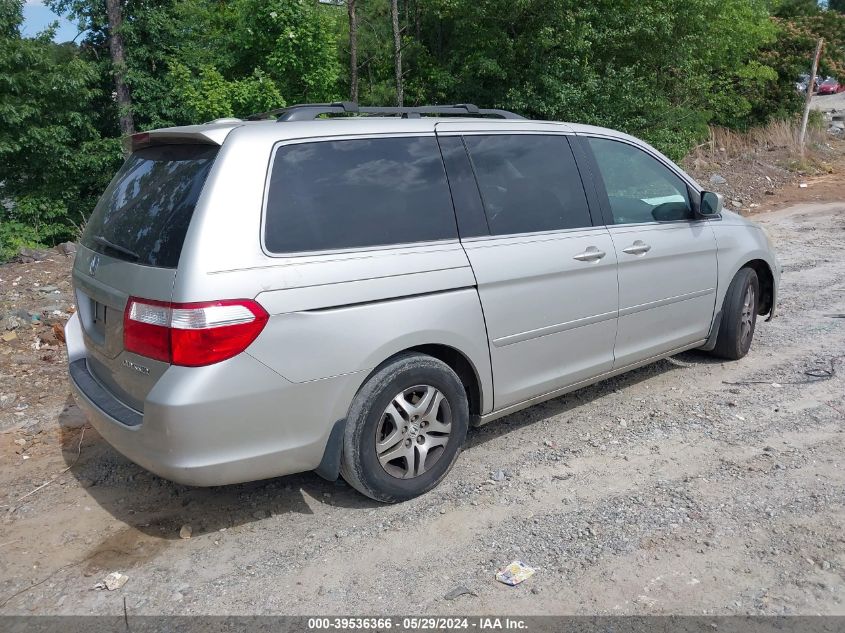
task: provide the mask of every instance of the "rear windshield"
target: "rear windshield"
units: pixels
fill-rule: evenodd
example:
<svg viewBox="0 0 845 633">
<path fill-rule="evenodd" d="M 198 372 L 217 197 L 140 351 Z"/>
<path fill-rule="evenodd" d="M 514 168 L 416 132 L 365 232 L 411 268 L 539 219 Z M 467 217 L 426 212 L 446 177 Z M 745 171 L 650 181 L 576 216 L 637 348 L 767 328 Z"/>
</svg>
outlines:
<svg viewBox="0 0 845 633">
<path fill-rule="evenodd" d="M 165 145 L 138 150 L 129 157 L 113 179 L 96 206 L 86 226 L 82 242 L 88 248 L 111 256 L 149 266 L 173 268 L 177 265 L 189 224 L 204 183 L 218 151 L 218 146 L 194 144 L 190 145 Z"/>
</svg>

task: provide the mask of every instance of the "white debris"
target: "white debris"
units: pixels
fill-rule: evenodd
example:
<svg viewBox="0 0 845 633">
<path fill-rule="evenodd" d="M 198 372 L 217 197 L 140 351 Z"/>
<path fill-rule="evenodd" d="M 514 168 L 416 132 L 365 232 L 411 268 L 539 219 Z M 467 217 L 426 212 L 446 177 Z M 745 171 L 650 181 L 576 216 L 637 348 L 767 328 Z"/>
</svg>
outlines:
<svg viewBox="0 0 845 633">
<path fill-rule="evenodd" d="M 102 580 L 98 582 L 94 585 L 94 589 L 100 590 L 105 589 L 109 591 L 113 591 L 119 589 L 124 586 L 129 579 L 130 578 L 126 575 L 116 571 L 111 573 Z"/>
</svg>

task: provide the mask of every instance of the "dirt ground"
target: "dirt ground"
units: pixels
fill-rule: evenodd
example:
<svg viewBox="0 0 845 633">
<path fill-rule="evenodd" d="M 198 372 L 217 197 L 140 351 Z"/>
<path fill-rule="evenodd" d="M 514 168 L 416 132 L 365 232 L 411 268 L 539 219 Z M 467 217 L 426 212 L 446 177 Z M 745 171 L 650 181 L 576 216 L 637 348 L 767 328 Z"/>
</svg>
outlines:
<svg viewBox="0 0 845 633">
<path fill-rule="evenodd" d="M 446 481 L 434 492 L 402 505 L 384 506 L 367 500 L 345 485 L 307 474 L 214 489 L 187 488 L 150 475 L 115 452 L 88 426 L 68 395 L 63 348 L 52 325 L 68 318 L 72 305 L 68 276 L 71 258 L 53 251 L 48 260 L 0 266 L 0 318 L 18 318 L 1 329 L 0 368 L 0 614 L 123 614 L 154 614 L 845 614 L 845 287 L 845 177 L 829 175 L 786 187 L 760 200 L 757 216 L 775 243 L 784 270 L 777 318 L 758 327 L 751 353 L 740 362 L 724 362 L 689 352 L 470 431 L 468 446 Z M 535 575 L 514 589 L 494 581 L 495 570 L 517 558 L 538 569 Z M 111 592 L 94 587 L 113 571 L 129 576 L 125 586 Z M 470 592 L 448 601 L 445 595 L 462 586 Z M 192 537 L 179 537 L 187 524 Z"/>
</svg>

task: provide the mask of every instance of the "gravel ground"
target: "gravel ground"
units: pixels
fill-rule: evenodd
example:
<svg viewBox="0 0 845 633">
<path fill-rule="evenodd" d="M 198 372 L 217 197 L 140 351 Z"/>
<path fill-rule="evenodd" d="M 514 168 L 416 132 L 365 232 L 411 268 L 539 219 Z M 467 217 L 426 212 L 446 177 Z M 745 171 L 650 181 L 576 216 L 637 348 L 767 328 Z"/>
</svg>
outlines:
<svg viewBox="0 0 845 633">
<path fill-rule="evenodd" d="M 812 108 L 820 111 L 829 113 L 838 112 L 845 112 L 845 91 L 834 95 L 818 95 L 813 97 L 812 104 Z"/>
<path fill-rule="evenodd" d="M 777 319 L 759 325 L 750 355 L 740 362 L 724 363 L 698 353 L 683 354 L 472 430 L 467 447 L 448 479 L 434 492 L 402 505 L 384 506 L 367 500 L 341 482 L 334 484 L 308 474 L 222 488 L 198 489 L 176 485 L 143 471 L 108 447 L 72 405 L 65 382 L 63 351 L 49 321 L 66 319 L 71 308 L 67 280 L 70 259 L 56 253 L 41 262 L 0 266 L 0 315 L 27 309 L 32 323 L 15 325 L 16 340 L 0 341 L 0 614 L 123 614 L 152 614 L 489 613 L 506 614 L 845 614 L 845 434 L 845 319 L 829 316 L 845 312 L 845 180 L 827 178 L 775 198 L 759 217 L 776 244 L 784 269 Z M 538 569 L 535 575 L 514 589 L 494 581 L 495 570 L 517 558 Z M 94 589 L 112 571 L 127 575 L 126 585 L 113 591 Z M 473 591 L 448 601 L 444 596 L 460 585 Z"/>
</svg>

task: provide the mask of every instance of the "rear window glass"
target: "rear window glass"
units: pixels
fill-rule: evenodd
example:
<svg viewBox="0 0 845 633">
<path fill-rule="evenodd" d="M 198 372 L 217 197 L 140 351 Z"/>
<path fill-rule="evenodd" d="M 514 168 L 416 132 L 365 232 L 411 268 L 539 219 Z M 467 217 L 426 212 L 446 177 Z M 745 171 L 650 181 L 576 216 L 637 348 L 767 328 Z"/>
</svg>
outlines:
<svg viewBox="0 0 845 633">
<path fill-rule="evenodd" d="M 125 260 L 151 266 L 172 268 L 177 266 L 188 227 L 201 191 L 219 148 L 214 145 L 165 145 L 138 150 L 129 157 L 113 179 L 96 206 L 86 226 L 82 241 L 85 246 L 99 252 Z"/>
<path fill-rule="evenodd" d="M 269 251 L 279 253 L 358 248 L 457 238 L 456 223 L 444 168 L 435 137 L 410 137 L 316 142 L 282 146 L 276 152 L 269 186 L 265 227 L 265 245 Z"/>
</svg>

